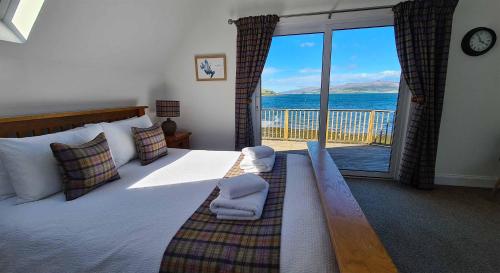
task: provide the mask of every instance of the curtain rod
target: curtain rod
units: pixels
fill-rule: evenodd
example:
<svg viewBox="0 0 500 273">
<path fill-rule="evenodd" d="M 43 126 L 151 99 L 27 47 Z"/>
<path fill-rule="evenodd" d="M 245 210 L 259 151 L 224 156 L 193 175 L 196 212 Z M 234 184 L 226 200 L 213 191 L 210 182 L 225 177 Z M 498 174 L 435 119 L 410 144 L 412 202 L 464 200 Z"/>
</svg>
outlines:
<svg viewBox="0 0 500 273">
<path fill-rule="evenodd" d="M 356 8 L 339 10 L 323 11 L 318 12 L 302 13 L 295 14 L 281 15 L 278 17 L 283 18 L 298 17 L 307 16 L 322 15 L 327 14 L 330 16 L 327 18 L 331 19 L 332 15 L 332 14 L 350 12 L 361 11 L 376 10 L 393 8 L 393 5 L 386 5 L 382 6 L 377 6 L 361 8 Z M 228 24 L 232 24 L 238 21 L 237 20 L 229 19 L 228 19 Z"/>
</svg>

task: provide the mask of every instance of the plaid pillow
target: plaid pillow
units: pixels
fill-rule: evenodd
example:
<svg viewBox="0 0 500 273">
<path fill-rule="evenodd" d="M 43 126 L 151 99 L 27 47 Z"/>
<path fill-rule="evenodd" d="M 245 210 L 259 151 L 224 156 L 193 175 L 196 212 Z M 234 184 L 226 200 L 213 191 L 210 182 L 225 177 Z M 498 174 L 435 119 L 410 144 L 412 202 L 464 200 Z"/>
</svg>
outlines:
<svg viewBox="0 0 500 273">
<path fill-rule="evenodd" d="M 63 177 L 64 187 L 64 191 L 67 201 L 75 199 L 108 182 L 116 180 L 120 178 L 117 170 L 114 164 L 106 138 L 104 133 L 100 133 L 94 140 L 80 145 L 69 145 L 58 143 L 54 143 L 50 144 L 53 153 L 60 166 Z"/>
<path fill-rule="evenodd" d="M 147 165 L 164 156 L 167 155 L 167 147 L 163 130 L 160 125 L 160 124 L 156 124 L 151 127 L 147 128 L 140 128 L 132 127 L 132 130 L 136 147 L 137 153 L 142 165 Z"/>
</svg>

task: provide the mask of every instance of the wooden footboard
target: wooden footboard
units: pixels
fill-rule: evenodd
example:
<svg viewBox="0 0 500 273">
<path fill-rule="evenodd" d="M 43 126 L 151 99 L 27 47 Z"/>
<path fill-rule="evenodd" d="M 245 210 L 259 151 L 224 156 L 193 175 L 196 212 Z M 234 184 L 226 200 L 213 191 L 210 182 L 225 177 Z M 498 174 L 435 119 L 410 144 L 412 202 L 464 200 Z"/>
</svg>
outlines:
<svg viewBox="0 0 500 273">
<path fill-rule="evenodd" d="M 321 148 L 318 142 L 308 142 L 308 149 L 314 171 L 324 213 L 326 217 L 331 241 L 337 260 L 337 262 L 340 272 L 344 273 L 397 272 L 397 269 L 377 235 L 369 223 L 359 205 L 327 150 Z"/>
</svg>

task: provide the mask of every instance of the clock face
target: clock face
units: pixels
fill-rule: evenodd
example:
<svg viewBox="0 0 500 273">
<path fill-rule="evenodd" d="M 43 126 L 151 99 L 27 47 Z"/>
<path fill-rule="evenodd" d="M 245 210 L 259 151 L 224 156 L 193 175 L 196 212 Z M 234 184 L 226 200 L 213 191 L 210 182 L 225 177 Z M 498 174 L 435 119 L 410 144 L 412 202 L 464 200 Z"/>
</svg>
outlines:
<svg viewBox="0 0 500 273">
<path fill-rule="evenodd" d="M 477 52 L 481 52 L 484 51 L 490 47 L 493 41 L 493 39 L 492 35 L 489 31 L 485 30 L 480 30 L 473 34 L 469 41 L 469 45 L 471 49 Z"/>
<path fill-rule="evenodd" d="M 479 27 L 469 31 L 464 37 L 462 41 L 462 48 L 465 53 L 470 56 L 479 56 L 484 54 L 493 48 L 496 41 L 496 33 L 491 29 L 484 27 Z"/>
</svg>

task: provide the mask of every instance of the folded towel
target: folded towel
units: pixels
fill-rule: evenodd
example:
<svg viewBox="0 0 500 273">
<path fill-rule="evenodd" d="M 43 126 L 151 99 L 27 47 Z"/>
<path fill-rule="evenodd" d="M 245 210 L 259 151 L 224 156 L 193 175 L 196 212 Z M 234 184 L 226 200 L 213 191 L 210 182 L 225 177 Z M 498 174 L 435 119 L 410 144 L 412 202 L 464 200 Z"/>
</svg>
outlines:
<svg viewBox="0 0 500 273">
<path fill-rule="evenodd" d="M 255 173 L 268 172 L 272 170 L 274 165 L 275 159 L 275 154 L 274 154 L 269 157 L 253 160 L 249 158 L 245 157 L 243 159 L 240 163 L 240 168 L 246 173 Z"/>
<path fill-rule="evenodd" d="M 270 147 L 263 145 L 262 146 L 248 147 L 242 149 L 242 153 L 247 157 L 253 160 L 258 159 L 265 158 L 269 157 L 274 154 L 275 150 Z"/>
<path fill-rule="evenodd" d="M 233 199 L 241 197 L 257 192 L 264 190 L 268 183 L 263 179 L 259 176 L 254 174 L 245 174 L 225 179 L 222 179 L 218 181 L 217 185 L 220 190 L 220 194 L 226 198 Z"/>
<path fill-rule="evenodd" d="M 217 219 L 238 220 L 256 220 L 260 218 L 262 214 L 262 211 L 266 201 L 269 188 L 268 184 L 266 184 L 266 187 L 261 191 L 235 199 L 230 199 L 221 195 L 220 195 L 210 203 L 210 209 L 213 213 L 217 214 Z"/>
</svg>

